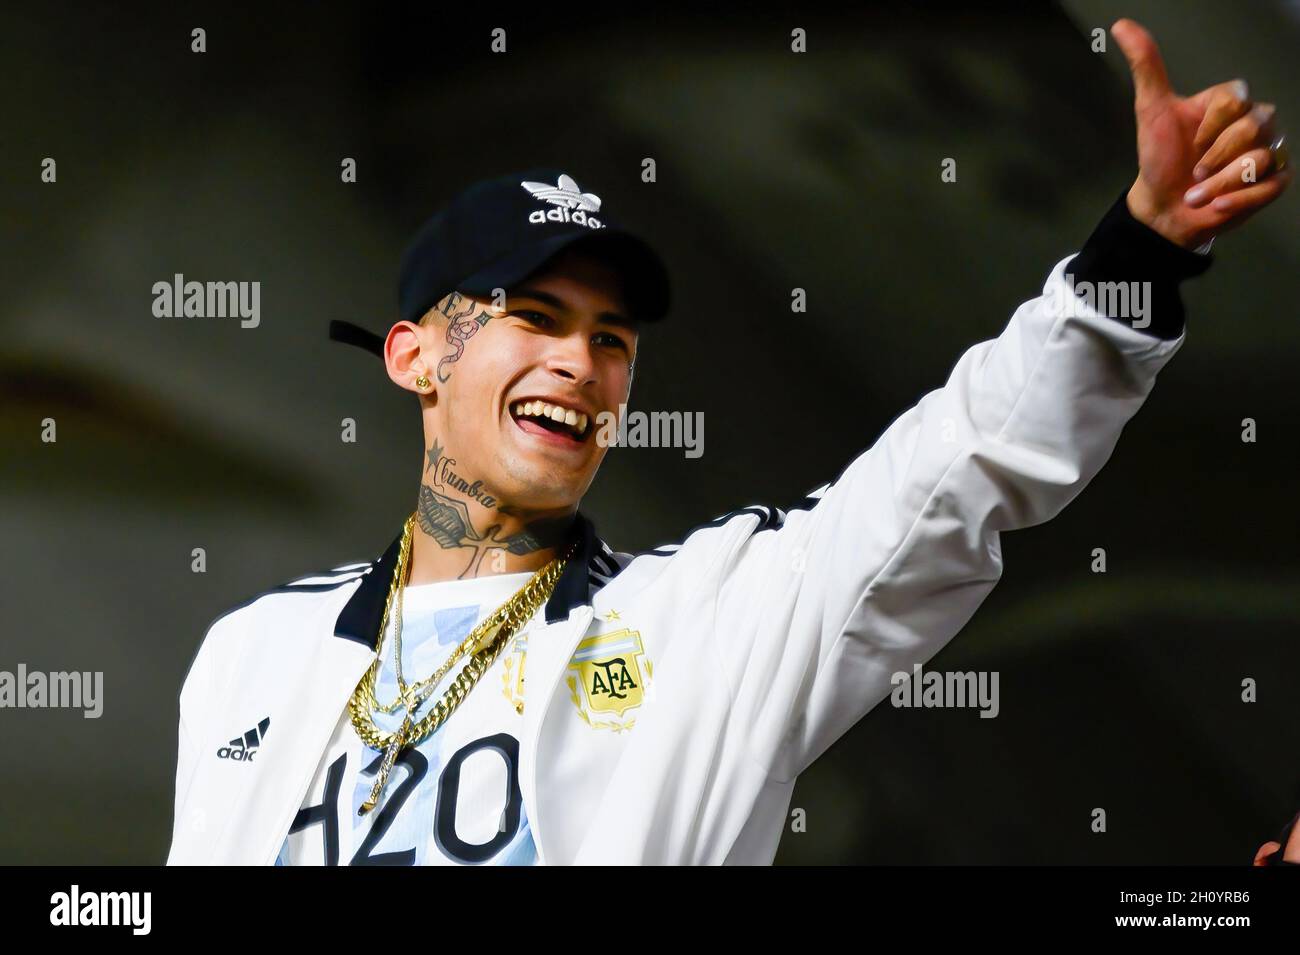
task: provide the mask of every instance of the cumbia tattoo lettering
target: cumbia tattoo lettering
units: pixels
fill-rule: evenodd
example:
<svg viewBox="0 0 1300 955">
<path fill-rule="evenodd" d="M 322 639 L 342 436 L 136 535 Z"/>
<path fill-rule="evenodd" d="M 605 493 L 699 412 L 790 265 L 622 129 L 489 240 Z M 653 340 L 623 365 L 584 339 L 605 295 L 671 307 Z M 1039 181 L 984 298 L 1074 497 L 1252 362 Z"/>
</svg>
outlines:
<svg viewBox="0 0 1300 955">
<path fill-rule="evenodd" d="M 431 467 L 434 473 L 432 483 L 444 488 L 449 488 L 460 492 L 486 508 L 495 508 L 498 502 L 497 498 L 489 492 L 481 479 L 471 482 L 455 473 L 452 469 L 456 464 L 456 460 L 446 456 L 442 447 L 436 440 L 427 452 L 426 474 Z"/>
</svg>

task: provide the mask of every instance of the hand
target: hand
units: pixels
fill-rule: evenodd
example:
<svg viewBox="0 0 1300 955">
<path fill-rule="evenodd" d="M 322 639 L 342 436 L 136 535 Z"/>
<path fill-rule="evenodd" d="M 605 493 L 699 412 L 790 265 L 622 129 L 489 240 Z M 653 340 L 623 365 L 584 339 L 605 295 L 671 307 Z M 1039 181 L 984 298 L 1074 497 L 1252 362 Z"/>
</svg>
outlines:
<svg viewBox="0 0 1300 955">
<path fill-rule="evenodd" d="M 1126 198 L 1131 215 L 1168 239 L 1186 248 L 1196 248 L 1216 235 L 1238 225 L 1280 196 L 1295 174 L 1287 163 L 1285 145 L 1270 149 L 1276 140 L 1273 104 L 1252 104 L 1245 81 L 1236 80 L 1212 86 L 1189 97 L 1180 97 L 1171 89 L 1159 49 L 1150 34 L 1134 20 L 1120 19 L 1110 30 L 1128 61 L 1134 80 L 1139 173 Z M 1253 163 L 1253 182 L 1248 176 Z"/>
<path fill-rule="evenodd" d="M 1300 824 L 1293 826 L 1282 857 L 1286 861 L 1300 864 Z M 1278 841 L 1269 841 L 1260 846 L 1253 861 L 1253 866 L 1267 866 L 1267 858 L 1283 848 Z"/>
</svg>

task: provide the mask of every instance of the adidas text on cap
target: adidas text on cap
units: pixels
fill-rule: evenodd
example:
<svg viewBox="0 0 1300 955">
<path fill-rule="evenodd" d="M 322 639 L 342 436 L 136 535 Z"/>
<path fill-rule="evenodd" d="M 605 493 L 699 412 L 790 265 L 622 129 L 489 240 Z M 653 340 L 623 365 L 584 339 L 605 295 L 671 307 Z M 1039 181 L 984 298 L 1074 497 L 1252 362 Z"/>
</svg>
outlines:
<svg viewBox="0 0 1300 955">
<path fill-rule="evenodd" d="M 598 195 L 583 191 L 572 177 L 557 169 L 537 168 L 478 182 L 461 192 L 422 226 L 403 255 L 399 281 L 399 316 L 415 323 L 449 292 L 460 291 L 475 295 L 490 295 L 494 289 L 514 287 L 565 248 L 579 248 L 610 265 L 622 277 L 625 301 L 634 320 L 653 323 L 666 316 L 670 298 L 669 275 L 661 259 L 645 241 L 610 220 Z M 331 321 L 330 337 L 382 354 L 383 338 L 348 322 Z"/>
</svg>

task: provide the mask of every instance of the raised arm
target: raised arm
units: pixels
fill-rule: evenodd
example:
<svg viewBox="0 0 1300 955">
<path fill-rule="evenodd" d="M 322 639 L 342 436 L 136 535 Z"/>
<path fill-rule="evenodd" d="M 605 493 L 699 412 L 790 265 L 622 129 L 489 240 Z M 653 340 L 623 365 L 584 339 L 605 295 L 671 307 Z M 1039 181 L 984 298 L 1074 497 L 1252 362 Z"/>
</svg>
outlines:
<svg viewBox="0 0 1300 955">
<path fill-rule="evenodd" d="M 1021 306 L 996 338 L 974 345 L 959 358 L 946 383 L 896 419 L 879 439 L 837 478 L 787 514 L 740 516 L 718 528 L 718 553 L 707 579 L 718 591 L 716 648 L 738 725 L 746 727 L 753 757 L 777 779 L 792 778 L 890 692 L 892 677 L 930 659 L 965 624 L 1002 575 L 1000 533 L 1048 521 L 1074 499 L 1108 460 L 1123 428 L 1143 404 L 1160 370 L 1186 340 L 1177 283 L 1208 268 L 1210 257 L 1192 251 L 1277 197 L 1290 179 L 1276 150 L 1267 149 L 1272 131 L 1233 82 L 1218 85 L 1187 99 L 1172 94 L 1154 41 L 1130 20 L 1112 28 L 1135 76 L 1140 171 L 1136 182 L 1103 219 L 1077 256 L 1057 263 L 1039 296 Z M 1235 181 L 1243 157 L 1255 159 L 1256 182 Z M 1205 195 L 1184 195 L 1201 186 Z"/>
</svg>

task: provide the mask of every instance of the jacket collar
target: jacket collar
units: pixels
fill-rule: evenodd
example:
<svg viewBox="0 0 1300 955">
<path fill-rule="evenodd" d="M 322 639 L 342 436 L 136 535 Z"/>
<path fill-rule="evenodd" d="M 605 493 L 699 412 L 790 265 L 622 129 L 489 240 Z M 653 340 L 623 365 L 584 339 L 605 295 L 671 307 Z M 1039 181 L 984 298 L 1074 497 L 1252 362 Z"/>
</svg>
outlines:
<svg viewBox="0 0 1300 955">
<path fill-rule="evenodd" d="M 578 511 L 575 515 L 574 525 L 570 533 L 578 536 L 578 545 L 573 558 L 567 564 L 546 605 L 545 614 L 547 624 L 553 624 L 567 619 L 574 608 L 589 603 L 589 566 L 599 545 L 593 523 Z"/>
<path fill-rule="evenodd" d="M 400 548 L 401 536 L 400 530 L 385 551 L 362 577 L 359 586 L 343 607 L 336 621 L 335 636 L 371 647 L 377 643 L 378 632 Z M 567 619 L 573 608 L 589 604 L 589 584 L 588 567 L 600 545 L 594 526 L 582 513 L 577 512 L 570 534 L 578 536 L 578 548 L 573 559 L 567 564 L 546 605 L 545 616 L 547 624 L 553 624 Z"/>
</svg>

